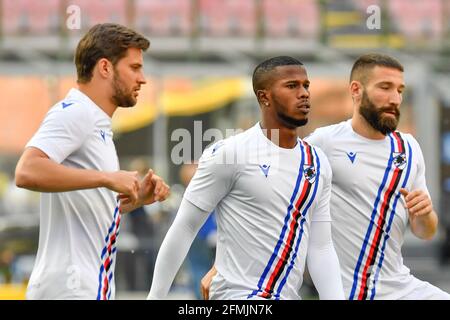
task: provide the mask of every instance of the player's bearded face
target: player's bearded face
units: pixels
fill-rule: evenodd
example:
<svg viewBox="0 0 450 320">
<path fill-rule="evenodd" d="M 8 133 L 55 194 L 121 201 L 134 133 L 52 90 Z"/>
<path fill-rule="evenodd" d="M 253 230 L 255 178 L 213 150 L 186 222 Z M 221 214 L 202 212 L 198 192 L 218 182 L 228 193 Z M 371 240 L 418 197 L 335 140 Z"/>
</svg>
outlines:
<svg viewBox="0 0 450 320">
<path fill-rule="evenodd" d="M 298 117 L 294 117 L 294 116 L 289 114 L 289 108 L 285 107 L 286 103 L 284 103 L 280 101 L 282 99 L 278 99 L 276 95 L 275 94 L 272 98 L 272 102 L 274 106 L 278 119 L 286 126 L 291 128 L 295 128 L 303 126 L 307 124 L 308 120 L 307 116 L 302 114 L 298 114 Z"/>
<path fill-rule="evenodd" d="M 124 107 L 125 108 L 132 107 L 136 104 L 137 100 L 133 95 L 134 93 L 133 89 L 128 87 L 125 82 L 120 76 L 118 71 L 115 70 L 113 79 L 112 83 L 113 89 L 113 94 L 112 98 L 113 102 L 116 106 Z"/>
<path fill-rule="evenodd" d="M 378 131 L 386 135 L 387 134 L 394 131 L 397 127 L 399 120 L 400 116 L 400 112 L 399 108 L 395 106 L 391 106 L 377 107 L 372 101 L 367 94 L 365 89 L 363 91 L 361 105 L 359 109 L 360 113 L 371 126 Z M 388 113 L 392 115 L 386 114 Z"/>
</svg>

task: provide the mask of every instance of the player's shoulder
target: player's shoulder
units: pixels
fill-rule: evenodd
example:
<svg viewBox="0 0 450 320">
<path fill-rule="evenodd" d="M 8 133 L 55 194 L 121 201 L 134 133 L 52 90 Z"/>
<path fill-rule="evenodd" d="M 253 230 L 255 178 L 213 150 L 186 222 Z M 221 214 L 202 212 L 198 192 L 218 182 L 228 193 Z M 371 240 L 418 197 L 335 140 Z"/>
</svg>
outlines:
<svg viewBox="0 0 450 320">
<path fill-rule="evenodd" d="M 330 166 L 328 158 L 325 153 L 320 146 L 315 145 L 311 145 L 311 146 L 315 152 L 319 160 L 321 167 L 322 167 L 328 171 L 331 171 L 331 166 Z"/>
<path fill-rule="evenodd" d="M 401 136 L 406 142 L 410 144 L 413 149 L 414 150 L 418 149 L 420 150 L 421 148 L 419 143 L 415 137 L 410 133 L 400 132 L 402 131 L 397 131 L 395 132 Z"/>
<path fill-rule="evenodd" d="M 310 145 L 311 147 L 320 159 L 325 158 L 325 159 L 327 158 L 321 147 L 307 142 L 306 140 L 303 140 L 303 143 L 306 144 Z"/>
<path fill-rule="evenodd" d="M 343 134 L 348 131 L 349 125 L 349 120 L 343 121 L 339 123 L 321 127 L 316 128 L 314 131 L 304 138 L 304 140 L 312 144 L 321 146 L 331 139 Z"/>
<path fill-rule="evenodd" d="M 203 154 L 205 156 L 213 156 L 222 154 L 226 153 L 229 154 L 234 153 L 238 151 L 238 149 L 244 148 L 246 144 L 250 142 L 254 133 L 254 127 L 246 130 L 236 130 L 234 134 L 226 138 L 217 141 L 208 146 L 205 150 Z"/>
<path fill-rule="evenodd" d="M 417 143 L 417 141 L 414 136 L 410 133 L 409 133 L 398 131 L 395 132 L 405 139 L 412 142 Z"/>
<path fill-rule="evenodd" d="M 240 164 L 244 163 L 241 158 L 242 153 L 240 141 L 245 132 L 217 141 L 209 145 L 203 152 L 199 160 L 199 167 L 213 172 L 216 177 L 226 178 L 231 176 L 241 167 Z"/>
<path fill-rule="evenodd" d="M 93 107 L 93 102 L 92 102 L 78 90 L 72 89 L 65 97 L 54 104 L 47 113 L 46 120 L 49 125 L 55 124 L 57 126 L 68 124 L 72 128 L 78 125 L 79 129 L 88 130 L 95 125 L 95 122 L 100 116 L 96 109 L 101 110 L 98 108 Z"/>
<path fill-rule="evenodd" d="M 57 115 L 61 117 L 73 120 L 83 121 L 87 121 L 87 120 L 92 118 L 95 114 L 93 109 L 83 100 L 77 99 L 71 97 L 67 97 L 55 103 L 50 109 L 48 114 Z"/>
<path fill-rule="evenodd" d="M 313 133 L 313 134 L 317 134 L 327 136 L 329 136 L 345 132 L 348 130 L 349 126 L 349 120 L 347 120 L 334 124 L 317 128 Z"/>
</svg>

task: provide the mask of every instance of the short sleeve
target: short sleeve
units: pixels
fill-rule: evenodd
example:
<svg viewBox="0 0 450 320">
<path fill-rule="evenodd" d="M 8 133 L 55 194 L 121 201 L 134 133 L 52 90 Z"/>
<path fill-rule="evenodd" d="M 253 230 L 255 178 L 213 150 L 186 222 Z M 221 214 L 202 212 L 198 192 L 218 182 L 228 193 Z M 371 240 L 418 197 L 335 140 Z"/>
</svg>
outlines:
<svg viewBox="0 0 450 320">
<path fill-rule="evenodd" d="M 319 156 L 321 168 L 320 169 L 320 175 L 321 187 L 320 192 L 317 199 L 317 204 L 313 213 L 311 221 L 331 221 L 330 208 L 330 204 L 332 181 L 332 170 L 327 158 L 324 154 L 320 149 L 316 147 L 316 150 Z"/>
<path fill-rule="evenodd" d="M 77 102 L 60 103 L 54 106 L 47 114 L 38 130 L 25 147 L 35 147 L 41 150 L 47 154 L 49 158 L 58 163 L 63 162 L 71 153 L 80 148 L 88 135 L 93 130 L 94 124 L 94 118 L 89 113 L 89 109 Z"/>
<path fill-rule="evenodd" d="M 233 138 L 219 141 L 210 147 L 206 149 L 199 160 L 199 164 L 196 172 L 188 186 L 184 195 L 184 198 L 202 210 L 209 212 L 216 208 L 217 204 L 230 192 L 234 183 L 234 179 L 237 168 L 237 164 L 233 161 L 234 157 L 233 155 L 235 151 Z"/>
</svg>

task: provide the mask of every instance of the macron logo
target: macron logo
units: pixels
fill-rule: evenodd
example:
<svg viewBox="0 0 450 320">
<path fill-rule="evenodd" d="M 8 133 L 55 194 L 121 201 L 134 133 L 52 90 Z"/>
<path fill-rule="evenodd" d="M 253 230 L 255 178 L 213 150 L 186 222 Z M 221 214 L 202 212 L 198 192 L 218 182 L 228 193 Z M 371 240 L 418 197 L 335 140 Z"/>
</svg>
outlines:
<svg viewBox="0 0 450 320">
<path fill-rule="evenodd" d="M 265 176 L 266 178 L 268 175 L 268 174 L 270 168 L 270 164 L 269 166 L 265 165 L 259 165 L 260 168 Z"/>
<path fill-rule="evenodd" d="M 105 142 L 106 142 L 105 137 L 105 131 L 101 130 L 100 129 L 100 134 L 104 141 Z"/>
<path fill-rule="evenodd" d="M 213 156 L 215 152 L 224 145 L 224 141 L 220 141 L 213 147 L 212 154 Z"/>
<path fill-rule="evenodd" d="M 354 163 L 356 157 L 356 153 L 350 152 L 348 153 L 347 154 L 347 155 L 351 162 Z"/>
<path fill-rule="evenodd" d="M 62 108 L 64 109 L 72 105 L 73 103 L 74 102 L 70 103 L 66 103 L 62 102 Z"/>
</svg>

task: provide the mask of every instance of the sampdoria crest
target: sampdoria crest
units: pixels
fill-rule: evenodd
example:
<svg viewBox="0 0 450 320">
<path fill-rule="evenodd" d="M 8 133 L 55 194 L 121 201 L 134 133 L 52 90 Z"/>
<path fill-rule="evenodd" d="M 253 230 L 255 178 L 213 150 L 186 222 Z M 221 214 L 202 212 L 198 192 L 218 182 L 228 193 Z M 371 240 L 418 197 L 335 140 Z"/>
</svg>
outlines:
<svg viewBox="0 0 450 320">
<path fill-rule="evenodd" d="M 304 165 L 303 168 L 303 173 L 305 178 L 312 184 L 315 182 L 316 176 L 316 170 L 314 166 L 310 165 Z"/>
<path fill-rule="evenodd" d="M 393 163 L 398 169 L 403 170 L 406 166 L 407 162 L 406 158 L 406 154 L 404 152 L 402 153 L 398 152 L 394 152 L 392 155 L 393 159 Z"/>
</svg>

